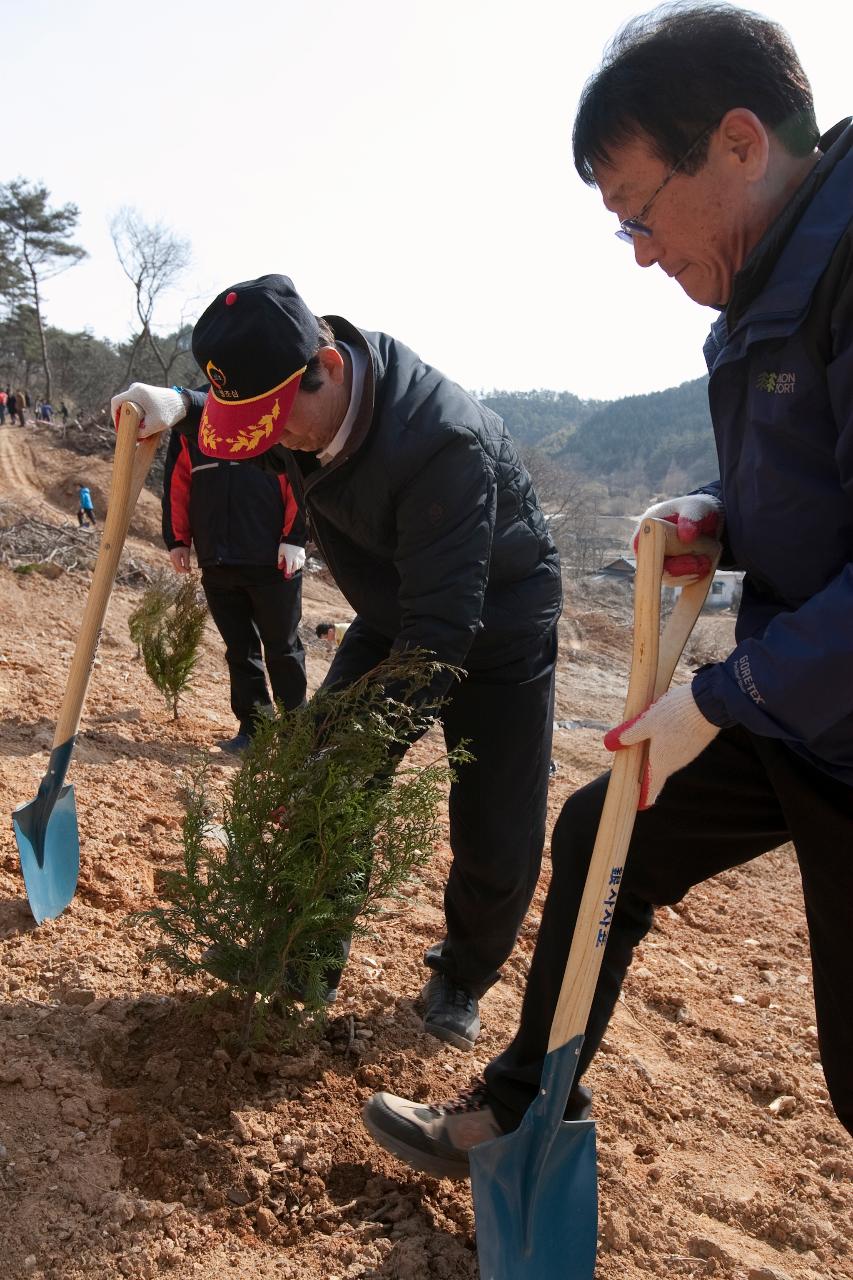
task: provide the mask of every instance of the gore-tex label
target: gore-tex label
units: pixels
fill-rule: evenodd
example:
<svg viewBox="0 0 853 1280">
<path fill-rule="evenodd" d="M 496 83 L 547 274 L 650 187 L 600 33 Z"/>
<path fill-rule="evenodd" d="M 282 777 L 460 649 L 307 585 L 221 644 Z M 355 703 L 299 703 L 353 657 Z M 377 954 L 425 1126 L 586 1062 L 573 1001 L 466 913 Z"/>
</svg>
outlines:
<svg viewBox="0 0 853 1280">
<path fill-rule="evenodd" d="M 761 695 L 752 675 L 748 655 L 744 654 L 734 663 L 734 674 L 741 691 L 757 705 L 763 704 L 765 700 Z"/>
</svg>

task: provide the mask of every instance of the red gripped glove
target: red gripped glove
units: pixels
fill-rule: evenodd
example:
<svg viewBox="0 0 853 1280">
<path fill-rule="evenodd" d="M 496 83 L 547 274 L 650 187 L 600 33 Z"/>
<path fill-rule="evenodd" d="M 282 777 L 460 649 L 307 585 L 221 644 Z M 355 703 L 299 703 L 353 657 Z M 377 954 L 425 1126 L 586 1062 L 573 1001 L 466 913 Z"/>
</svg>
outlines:
<svg viewBox="0 0 853 1280">
<path fill-rule="evenodd" d="M 611 752 L 649 740 L 649 752 L 638 805 L 639 811 L 649 808 L 654 804 L 668 777 L 687 765 L 703 751 L 719 732 L 719 727 L 710 723 L 702 714 L 693 697 L 690 684 L 671 689 L 639 715 L 611 729 L 604 737 L 604 746 Z"/>
<path fill-rule="evenodd" d="M 699 494 L 687 495 L 655 504 L 646 510 L 638 523 L 633 536 L 633 547 L 636 554 L 639 530 L 645 520 L 652 518 L 665 520 L 676 525 L 678 540 L 688 545 L 701 535 L 720 538 L 724 523 L 724 510 L 721 502 L 710 494 Z M 667 586 L 685 586 L 702 578 L 709 572 L 711 562 L 708 556 L 686 553 L 665 557 L 662 581 Z"/>
</svg>

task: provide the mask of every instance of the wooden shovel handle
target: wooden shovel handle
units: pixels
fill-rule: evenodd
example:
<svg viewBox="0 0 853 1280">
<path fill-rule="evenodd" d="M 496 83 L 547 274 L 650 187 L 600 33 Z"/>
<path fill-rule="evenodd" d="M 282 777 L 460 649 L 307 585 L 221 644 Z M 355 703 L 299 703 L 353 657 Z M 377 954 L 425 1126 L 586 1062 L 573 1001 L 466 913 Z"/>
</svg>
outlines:
<svg viewBox="0 0 853 1280">
<path fill-rule="evenodd" d="M 647 742 L 618 751 L 615 755 L 585 887 L 550 1034 L 548 1051 L 555 1050 L 585 1033 L 635 819 L 648 752 Z M 708 592 L 719 555 L 719 544 L 704 542 L 695 549 L 712 556 L 712 569 L 704 579 L 683 589 L 663 636 L 659 637 L 661 580 L 664 556 L 671 544 L 671 525 L 659 520 L 646 520 L 638 537 L 632 664 L 623 719 L 635 717 L 665 691 Z"/>
<path fill-rule="evenodd" d="M 55 749 L 76 735 L 106 612 L 133 509 L 157 447 L 157 437 L 148 437 L 137 445 L 139 414 L 133 403 L 125 402 L 120 413 L 106 519 L 91 584 L 52 743 Z"/>
<path fill-rule="evenodd" d="M 689 636 L 701 611 L 711 585 L 721 552 L 720 542 L 702 536 L 689 545 L 693 553 L 708 555 L 711 567 L 705 577 L 680 589 L 679 597 L 661 636 L 654 693 L 654 698 L 660 697 L 668 687 Z M 674 526 L 669 522 L 660 522 L 665 524 L 665 555 L 681 554 L 685 547 L 674 538 Z"/>
</svg>

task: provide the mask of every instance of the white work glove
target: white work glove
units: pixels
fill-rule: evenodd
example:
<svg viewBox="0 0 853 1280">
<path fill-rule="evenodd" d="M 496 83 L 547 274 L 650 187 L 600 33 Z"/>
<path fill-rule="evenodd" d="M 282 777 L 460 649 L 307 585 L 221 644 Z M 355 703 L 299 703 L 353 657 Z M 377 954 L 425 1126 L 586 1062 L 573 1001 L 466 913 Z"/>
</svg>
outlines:
<svg viewBox="0 0 853 1280">
<path fill-rule="evenodd" d="M 306 559 L 306 555 L 304 547 L 282 542 L 278 549 L 278 568 L 284 570 L 284 576 L 289 579 L 302 570 Z"/>
<path fill-rule="evenodd" d="M 636 553 L 639 530 L 644 521 L 651 518 L 665 520 L 676 525 L 678 540 L 689 545 L 701 534 L 717 539 L 721 536 L 724 523 L 724 511 L 722 503 L 710 494 L 688 494 L 652 505 L 641 516 L 633 535 L 632 543 Z M 705 576 L 710 568 L 709 556 L 685 553 L 680 555 L 665 557 L 662 581 L 665 585 L 679 587 L 688 585 Z"/>
<path fill-rule="evenodd" d="M 605 735 L 604 746 L 613 752 L 649 739 L 649 755 L 642 783 L 638 809 L 643 811 L 654 804 L 668 777 L 687 765 L 706 748 L 719 732 L 719 727 L 710 723 L 699 710 L 689 684 L 670 689 L 638 716 L 612 729 Z"/>
<path fill-rule="evenodd" d="M 111 398 L 111 410 L 114 422 L 118 425 L 118 414 L 122 404 L 131 400 L 138 408 L 142 416 L 138 433 L 138 439 L 142 439 L 172 427 L 186 416 L 187 409 L 181 394 L 171 387 L 160 387 L 134 382 L 128 389 Z"/>
</svg>

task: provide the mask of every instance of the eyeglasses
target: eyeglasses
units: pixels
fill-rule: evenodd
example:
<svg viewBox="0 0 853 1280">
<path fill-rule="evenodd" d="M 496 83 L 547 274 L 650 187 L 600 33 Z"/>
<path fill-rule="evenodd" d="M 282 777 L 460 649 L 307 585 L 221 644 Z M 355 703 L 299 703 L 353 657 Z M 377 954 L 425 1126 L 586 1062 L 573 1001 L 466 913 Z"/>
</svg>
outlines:
<svg viewBox="0 0 853 1280">
<path fill-rule="evenodd" d="M 632 244 L 636 237 L 651 238 L 653 231 L 644 223 L 644 219 L 661 192 L 680 171 L 700 145 L 716 127 L 720 121 L 716 121 L 704 129 L 670 171 L 637 214 L 621 221 L 619 228 L 614 234 L 622 241 Z"/>
</svg>

